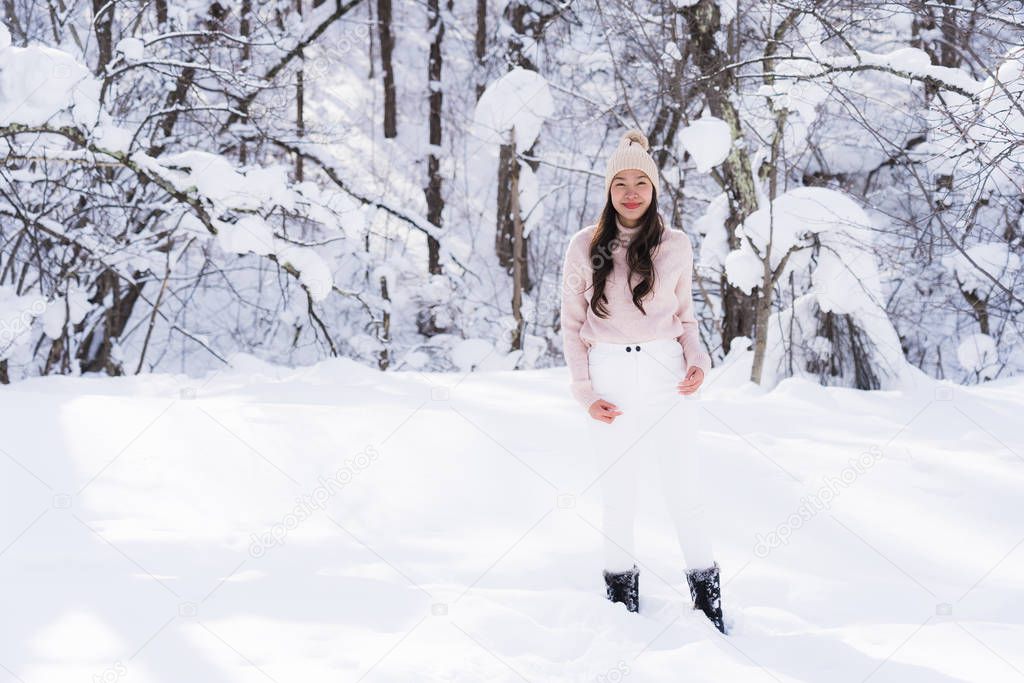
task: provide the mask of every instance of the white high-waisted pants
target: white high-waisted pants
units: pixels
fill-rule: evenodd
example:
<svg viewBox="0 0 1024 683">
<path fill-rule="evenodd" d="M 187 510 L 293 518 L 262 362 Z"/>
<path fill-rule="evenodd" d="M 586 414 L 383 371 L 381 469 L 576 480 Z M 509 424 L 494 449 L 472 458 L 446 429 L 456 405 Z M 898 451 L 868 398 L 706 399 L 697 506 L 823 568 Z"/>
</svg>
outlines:
<svg viewBox="0 0 1024 683">
<path fill-rule="evenodd" d="M 673 338 L 627 344 L 597 342 L 589 350 L 589 368 L 592 385 L 602 398 L 616 405 L 622 412 L 610 424 L 586 417 L 593 452 L 601 464 L 599 480 L 603 499 L 604 568 L 609 571 L 625 571 L 635 563 L 634 523 L 637 495 L 637 474 L 658 461 L 662 491 L 673 520 L 687 569 L 710 567 L 714 562 L 712 546 L 705 524 L 699 461 L 701 451 L 697 438 L 701 424 L 699 392 L 684 396 L 678 392 L 677 385 L 685 377 L 681 344 Z"/>
</svg>

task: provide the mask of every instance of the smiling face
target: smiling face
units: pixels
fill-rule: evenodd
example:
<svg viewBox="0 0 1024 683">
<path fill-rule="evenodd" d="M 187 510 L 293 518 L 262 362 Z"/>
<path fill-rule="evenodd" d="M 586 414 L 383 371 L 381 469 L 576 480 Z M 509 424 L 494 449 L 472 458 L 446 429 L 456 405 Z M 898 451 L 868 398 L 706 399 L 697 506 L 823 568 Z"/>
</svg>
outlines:
<svg viewBox="0 0 1024 683">
<path fill-rule="evenodd" d="M 631 227 L 635 226 L 651 203 L 653 195 L 653 185 L 648 177 L 644 172 L 634 169 L 628 169 L 620 172 L 613 176 L 610 188 L 610 194 L 613 206 L 619 215 L 624 226 Z"/>
</svg>

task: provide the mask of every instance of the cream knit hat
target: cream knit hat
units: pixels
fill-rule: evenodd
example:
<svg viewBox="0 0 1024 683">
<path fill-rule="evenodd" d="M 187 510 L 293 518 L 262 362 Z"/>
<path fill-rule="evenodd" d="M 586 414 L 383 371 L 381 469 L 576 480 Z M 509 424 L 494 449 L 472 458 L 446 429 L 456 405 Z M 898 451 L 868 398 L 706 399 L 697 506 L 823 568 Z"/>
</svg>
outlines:
<svg viewBox="0 0 1024 683">
<path fill-rule="evenodd" d="M 605 181 L 605 196 L 607 196 L 614 175 L 620 171 L 630 169 L 642 170 L 650 179 L 657 194 L 659 191 L 658 167 L 648 152 L 649 144 L 645 135 L 638 129 L 630 129 L 623 136 L 617 148 L 608 159 Z"/>
</svg>

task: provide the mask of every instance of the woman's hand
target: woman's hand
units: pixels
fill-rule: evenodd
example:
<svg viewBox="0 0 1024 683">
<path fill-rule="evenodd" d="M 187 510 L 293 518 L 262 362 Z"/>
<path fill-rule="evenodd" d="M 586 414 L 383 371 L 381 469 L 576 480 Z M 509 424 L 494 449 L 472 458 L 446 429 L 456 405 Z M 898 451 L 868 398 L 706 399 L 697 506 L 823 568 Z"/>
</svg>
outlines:
<svg viewBox="0 0 1024 683">
<path fill-rule="evenodd" d="M 590 416 L 597 420 L 607 423 L 612 423 L 615 418 L 623 412 L 615 405 L 603 399 L 598 399 L 591 404 L 588 409 Z"/>
<path fill-rule="evenodd" d="M 677 387 L 680 394 L 687 395 L 694 393 L 701 385 L 704 378 L 704 374 L 702 369 L 692 365 L 688 370 L 685 379 L 680 382 Z"/>
</svg>

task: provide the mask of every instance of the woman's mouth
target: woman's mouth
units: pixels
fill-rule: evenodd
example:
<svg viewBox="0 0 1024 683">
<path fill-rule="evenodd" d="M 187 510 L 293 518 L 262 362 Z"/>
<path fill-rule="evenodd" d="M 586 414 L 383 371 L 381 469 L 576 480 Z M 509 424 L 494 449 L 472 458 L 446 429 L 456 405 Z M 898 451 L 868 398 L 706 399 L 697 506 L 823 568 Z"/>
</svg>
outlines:
<svg viewBox="0 0 1024 683">
<path fill-rule="evenodd" d="M 635 203 L 628 203 L 624 202 L 623 205 L 625 207 L 632 210 L 637 208 L 642 205 L 639 202 Z"/>
</svg>

